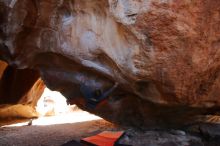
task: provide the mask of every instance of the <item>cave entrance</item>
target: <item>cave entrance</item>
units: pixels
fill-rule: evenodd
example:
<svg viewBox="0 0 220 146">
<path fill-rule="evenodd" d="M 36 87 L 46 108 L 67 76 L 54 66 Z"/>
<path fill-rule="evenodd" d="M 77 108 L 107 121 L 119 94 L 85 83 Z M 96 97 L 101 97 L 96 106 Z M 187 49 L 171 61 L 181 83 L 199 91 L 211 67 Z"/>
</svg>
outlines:
<svg viewBox="0 0 220 146">
<path fill-rule="evenodd" d="M 61 93 L 57 91 L 53 91 L 46 87 L 45 88 L 43 93 L 41 96 L 38 101 L 36 105 L 36 111 L 38 114 L 38 118 L 34 120 L 33 119 L 31 125 L 49 125 L 60 124 L 73 123 L 90 121 L 102 119 L 99 117 L 94 115 L 87 112 L 83 111 L 76 106 L 77 105 L 72 105 L 68 104 L 66 99 Z M 26 123 L 22 123 L 24 124 L 28 124 Z M 18 125 L 22 125 L 22 124 L 18 124 Z M 14 126 L 16 125 L 11 125 Z"/>
<path fill-rule="evenodd" d="M 72 105 L 68 104 L 65 97 L 59 92 L 55 91 L 51 91 L 44 83 L 41 79 L 39 74 L 37 71 L 29 69 L 18 69 L 12 66 L 9 66 L 5 61 L 0 61 L 0 126 L 24 126 L 29 124 L 34 125 L 46 125 L 59 124 L 80 122 L 87 121 L 102 119 L 101 118 L 83 111 L 79 109 L 76 105 Z"/>
<path fill-rule="evenodd" d="M 103 130 L 113 129 L 114 125 L 96 116 L 84 111 L 80 110 L 77 106 L 68 104 L 65 97 L 60 93 L 56 91 L 51 91 L 44 83 L 41 79 L 39 73 L 34 70 L 28 69 L 18 69 L 0 60 L 0 140 L 0 145 L 19 145 L 23 146 L 28 145 L 61 145 L 73 139 L 83 138 Z"/>
<path fill-rule="evenodd" d="M 38 98 L 39 97 L 33 97 L 35 93 L 40 91 L 34 91 L 34 88 L 35 90 L 38 83 L 43 81 L 39 79 L 32 88 L 31 90 L 26 97 L 22 99 L 16 104 L 12 104 L 2 105 L 0 109 L 0 118 L 3 122 L 3 123 L 0 122 L 1 126 L 4 127 L 14 127 L 32 125 L 32 126 L 41 125 L 54 125 L 59 124 L 76 123 L 96 120 L 100 120 L 101 118 L 80 109 L 75 105 L 71 105 L 67 103 L 66 99 L 60 92 L 51 90 L 45 86 L 44 87 L 42 95 Z M 4 118 L 8 122 L 5 122 Z"/>
</svg>

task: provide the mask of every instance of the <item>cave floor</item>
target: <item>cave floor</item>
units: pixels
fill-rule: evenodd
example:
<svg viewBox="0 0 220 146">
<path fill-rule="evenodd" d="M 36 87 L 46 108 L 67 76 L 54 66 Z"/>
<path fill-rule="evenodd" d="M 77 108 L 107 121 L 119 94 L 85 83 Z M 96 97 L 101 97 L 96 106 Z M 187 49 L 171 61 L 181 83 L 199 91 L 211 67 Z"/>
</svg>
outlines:
<svg viewBox="0 0 220 146">
<path fill-rule="evenodd" d="M 81 122 L 77 121 L 73 123 L 70 123 L 72 122 L 62 124 L 58 122 L 60 124 L 56 124 L 48 125 L 50 124 L 43 125 L 42 121 L 45 121 L 54 122 L 55 118 L 56 117 L 47 117 L 40 120 L 37 119 L 32 121 L 33 125 L 28 125 L 28 122 L 24 122 L 21 124 L 16 124 L 8 126 L 4 126 L 0 128 L 0 145 L 9 146 L 13 146 L 11 145 L 18 146 L 59 146 L 71 140 L 80 140 L 81 138 L 93 135 L 105 130 L 116 130 L 117 128 L 116 126 L 102 119 L 97 119 L 89 121 L 85 121 L 85 120 Z"/>
<path fill-rule="evenodd" d="M 96 116 L 95 116 L 83 111 L 79 111 L 70 114 L 57 116 L 43 117 L 36 119 L 21 122 L 20 120 L 13 124 L 9 120 L 7 125 L 5 121 L 0 124 L 6 125 L 0 127 L 0 146 L 59 146 L 69 141 L 74 140 L 80 141 L 80 139 L 86 137 L 94 135 L 106 130 L 113 131 L 119 131 L 124 130 L 126 134 L 123 137 L 120 141 L 121 143 L 136 146 L 220 146 L 220 125 L 216 126 L 204 125 L 199 129 L 206 132 L 206 134 L 214 134 L 214 139 L 205 139 L 198 135 L 193 135 L 183 130 L 175 130 L 171 129 L 161 130 L 144 130 L 129 128 L 120 128 L 117 126 Z"/>
</svg>

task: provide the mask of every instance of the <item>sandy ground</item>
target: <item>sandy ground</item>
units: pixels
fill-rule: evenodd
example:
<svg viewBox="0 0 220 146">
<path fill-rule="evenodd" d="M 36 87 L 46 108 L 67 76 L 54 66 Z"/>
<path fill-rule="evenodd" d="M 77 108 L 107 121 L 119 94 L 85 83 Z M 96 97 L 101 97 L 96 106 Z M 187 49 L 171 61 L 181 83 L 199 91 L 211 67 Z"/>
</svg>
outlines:
<svg viewBox="0 0 220 146">
<path fill-rule="evenodd" d="M 71 124 L 71 120 L 67 121 L 69 123 L 61 124 L 62 119 L 64 119 L 64 118 L 63 114 L 62 116 L 50 117 L 42 118 L 37 120 L 33 120 L 32 123 L 33 125 L 28 126 L 28 122 L 22 123 L 20 126 L 17 124 L 0 128 L 0 145 L 3 146 L 59 146 L 71 140 L 80 140 L 81 138 L 93 135 L 105 130 L 112 130 L 117 129 L 114 125 L 102 119 L 93 120 L 95 119 L 94 117 L 92 121 L 87 121 L 85 120 L 81 122 L 74 120 L 74 116 L 77 118 L 77 115 L 73 115 L 72 114 L 72 118 L 69 114 L 70 119 L 73 118 L 72 122 Z M 85 113 L 81 114 L 81 115 L 85 116 L 86 114 Z M 43 124 L 46 120 L 46 124 L 44 126 Z M 53 123 L 52 126 L 48 124 Z M 58 124 L 53 124 L 57 122 Z"/>
<path fill-rule="evenodd" d="M 43 117 L 36 119 L 21 122 L 20 120 L 0 121 L 0 125 L 5 125 L 0 127 L 0 146 L 59 146 L 69 141 L 74 140 L 80 141 L 80 139 L 86 137 L 94 135 L 106 130 L 113 131 L 119 131 L 124 130 L 125 134 L 119 142 L 125 144 L 136 146 L 220 146 L 220 125 L 201 125 L 199 129 L 203 133 L 202 135 L 206 137 L 205 142 L 202 136 L 196 135 L 191 135 L 190 133 L 180 130 L 174 130 L 170 129 L 162 130 L 145 130 L 125 128 L 120 128 L 115 125 L 104 120 L 96 116 L 80 110 L 71 113 L 48 117 Z"/>
</svg>

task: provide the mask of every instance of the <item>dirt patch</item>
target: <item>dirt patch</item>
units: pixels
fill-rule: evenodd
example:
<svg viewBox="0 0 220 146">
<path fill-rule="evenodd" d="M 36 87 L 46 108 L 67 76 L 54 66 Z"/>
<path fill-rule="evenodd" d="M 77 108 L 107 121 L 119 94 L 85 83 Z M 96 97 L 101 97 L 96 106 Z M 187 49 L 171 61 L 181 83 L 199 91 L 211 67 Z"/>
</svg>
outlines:
<svg viewBox="0 0 220 146">
<path fill-rule="evenodd" d="M 83 137 L 92 136 L 90 135 L 96 134 L 104 130 L 116 130 L 117 128 L 112 124 L 106 121 L 101 119 L 101 120 L 90 121 L 84 122 L 71 123 L 63 124 L 50 125 L 42 126 L 36 126 L 32 125 L 32 126 L 10 127 L 4 127 L 0 128 L 0 145 L 9 146 L 9 145 L 24 146 L 28 146 L 32 145 L 37 146 L 59 146 L 71 140 L 79 140 Z"/>
</svg>

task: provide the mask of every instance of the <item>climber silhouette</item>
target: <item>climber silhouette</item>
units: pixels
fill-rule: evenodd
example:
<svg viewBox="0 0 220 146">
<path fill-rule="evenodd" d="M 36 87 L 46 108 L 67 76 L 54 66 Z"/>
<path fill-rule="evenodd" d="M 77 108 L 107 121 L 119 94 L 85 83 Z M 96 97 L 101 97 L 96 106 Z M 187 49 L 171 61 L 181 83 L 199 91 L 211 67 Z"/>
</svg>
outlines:
<svg viewBox="0 0 220 146">
<path fill-rule="evenodd" d="M 118 85 L 118 83 L 115 83 L 113 87 L 112 87 L 106 91 L 102 92 L 100 89 L 96 90 L 95 91 L 91 89 L 92 88 L 84 84 L 81 84 L 80 89 L 80 90 L 87 102 L 86 105 L 86 107 L 90 109 L 94 109 L 97 105 L 98 104 L 102 101 L 106 99 L 117 87 Z"/>
</svg>

